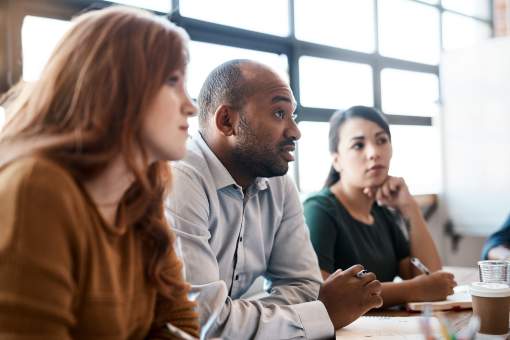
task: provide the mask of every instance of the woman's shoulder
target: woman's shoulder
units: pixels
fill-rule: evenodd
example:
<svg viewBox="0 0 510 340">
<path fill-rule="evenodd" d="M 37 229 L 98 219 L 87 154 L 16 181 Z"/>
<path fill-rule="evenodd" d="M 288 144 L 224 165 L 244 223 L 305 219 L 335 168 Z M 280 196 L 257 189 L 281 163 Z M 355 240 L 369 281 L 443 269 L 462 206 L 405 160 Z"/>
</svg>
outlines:
<svg viewBox="0 0 510 340">
<path fill-rule="evenodd" d="M 0 170 L 0 182 L 7 180 L 12 183 L 18 183 L 22 182 L 25 186 L 33 184 L 37 184 L 57 190 L 63 187 L 72 187 L 76 186 L 76 182 L 68 171 L 60 165 L 49 159 L 37 156 L 28 156 L 13 161 L 3 166 Z"/>
<path fill-rule="evenodd" d="M 43 157 L 35 156 L 28 156 L 13 161 L 0 168 L 0 195 L 4 198 L 11 197 L 12 203 L 21 204 L 33 201 L 37 198 L 54 201 L 63 209 L 71 203 L 77 201 L 84 202 L 84 196 L 76 181 L 72 176 L 71 173 L 62 166 L 51 160 Z"/>
<path fill-rule="evenodd" d="M 305 204 L 308 203 L 316 202 L 321 203 L 329 203 L 334 202 L 335 198 L 333 194 L 329 188 L 324 188 L 320 190 L 320 191 L 307 195 L 304 201 Z"/>
<path fill-rule="evenodd" d="M 4 217 L 3 224 L 6 233 L 4 238 L 0 239 L 0 248 L 6 248 L 16 238 L 27 240 L 34 235 L 39 235 L 43 238 L 56 239 L 62 235 L 74 236 L 84 233 L 83 229 L 73 227 L 76 221 L 80 221 L 86 213 L 86 201 L 80 189 L 69 172 L 51 160 L 32 156 L 12 161 L 0 169 L 0 216 Z"/>
</svg>

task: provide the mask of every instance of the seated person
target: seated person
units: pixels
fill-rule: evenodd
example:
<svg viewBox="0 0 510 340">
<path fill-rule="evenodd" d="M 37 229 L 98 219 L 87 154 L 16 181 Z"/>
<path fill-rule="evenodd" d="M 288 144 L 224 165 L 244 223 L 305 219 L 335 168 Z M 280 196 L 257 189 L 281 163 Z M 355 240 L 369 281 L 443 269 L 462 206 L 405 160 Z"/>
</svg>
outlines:
<svg viewBox="0 0 510 340">
<path fill-rule="evenodd" d="M 510 214 L 507 219 L 499 230 L 490 236 L 486 241 L 483 248 L 481 258 L 485 260 L 510 260 Z"/>
<path fill-rule="evenodd" d="M 203 336 L 220 336 L 225 339 L 314 339 L 334 336 L 334 330 L 351 322 L 370 309 L 381 305 L 380 284 L 372 273 L 358 274 L 364 267 L 357 265 L 335 273 L 323 285 L 316 257 L 311 245 L 297 191 L 291 179 L 285 175 L 300 133 L 294 120 L 295 100 L 288 84 L 272 70 L 261 64 L 246 60 L 233 60 L 218 66 L 207 78 L 199 94 L 199 134 L 189 142 L 187 158 L 175 164 L 175 180 L 173 190 L 168 201 L 168 215 L 175 219 L 174 228 L 182 246 L 187 278 L 199 293 L 198 300 Z M 269 283 L 268 296 L 258 299 L 240 298 L 260 275 Z"/>
<path fill-rule="evenodd" d="M 12 91 L 7 109 L 10 118 L 0 134 L 0 339 L 173 339 L 165 324 L 169 322 L 190 334 L 198 336 L 199 326 L 194 304 L 187 299 L 188 286 L 182 279 L 182 266 L 172 247 L 174 239 L 164 216 L 164 196 L 170 175 L 167 161 L 182 158 L 185 152 L 187 118 L 197 110 L 186 93 L 184 81 L 187 61 L 187 36 L 181 29 L 145 11 L 113 7 L 79 16 L 56 48 L 38 80 L 29 86 L 21 86 Z"/>
<path fill-rule="evenodd" d="M 330 121 L 329 145 L 332 156 L 332 167 L 323 190 L 307 199 L 304 204 L 306 222 L 310 229 L 311 240 L 318 257 L 322 274 L 325 279 L 340 268 L 346 268 L 356 263 L 360 263 L 368 270 L 374 272 L 382 284 L 382 295 L 385 307 L 412 301 L 429 301 L 445 299 L 447 295 L 452 294 L 455 283 L 452 274 L 440 271 L 441 263 L 438 253 L 418 205 L 409 192 L 406 184 L 402 178 L 387 176 L 392 155 L 391 134 L 386 120 L 376 109 L 360 106 L 355 106 L 343 112 L 335 112 Z M 397 224 L 394 216 L 385 206 L 393 208 L 405 218 L 409 225 L 409 243 Z M 422 276 L 410 262 L 410 257 L 418 257 L 434 273 Z M 397 275 L 404 279 L 401 283 L 392 282 Z"/>
</svg>

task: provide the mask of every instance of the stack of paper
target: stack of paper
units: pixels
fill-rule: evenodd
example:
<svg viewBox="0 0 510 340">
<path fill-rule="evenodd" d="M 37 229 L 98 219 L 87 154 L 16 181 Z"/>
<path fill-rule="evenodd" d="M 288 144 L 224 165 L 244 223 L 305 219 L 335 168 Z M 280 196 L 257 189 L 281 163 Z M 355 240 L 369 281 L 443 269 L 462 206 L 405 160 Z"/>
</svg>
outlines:
<svg viewBox="0 0 510 340">
<path fill-rule="evenodd" d="M 424 317 L 419 316 L 399 317 L 373 316 L 363 316 L 358 319 L 349 325 L 337 331 L 336 336 L 337 339 L 364 339 L 371 338 L 381 340 L 390 339 L 423 340 L 424 336 L 421 325 L 425 322 Z M 428 319 L 432 335 L 436 337 L 440 337 L 440 327 L 439 320 L 433 316 Z"/>
</svg>

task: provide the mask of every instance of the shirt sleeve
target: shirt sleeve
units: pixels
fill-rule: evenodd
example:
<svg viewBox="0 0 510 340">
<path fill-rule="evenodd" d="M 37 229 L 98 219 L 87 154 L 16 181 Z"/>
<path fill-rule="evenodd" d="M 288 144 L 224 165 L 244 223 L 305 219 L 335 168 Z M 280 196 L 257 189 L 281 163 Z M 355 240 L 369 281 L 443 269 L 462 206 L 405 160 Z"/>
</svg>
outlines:
<svg viewBox="0 0 510 340">
<path fill-rule="evenodd" d="M 173 217 L 176 234 L 180 237 L 187 280 L 193 284 L 193 291 L 198 293 L 199 313 L 202 336 L 217 336 L 227 339 L 235 338 L 268 339 L 272 338 L 287 339 L 323 338 L 334 335 L 333 327 L 323 304 L 316 300 L 320 284 L 320 277 L 314 254 L 311 248 L 304 224 L 301 210 L 295 207 L 300 204 L 297 195 L 289 203 L 289 214 L 282 223 L 268 266 L 268 270 L 272 285 L 270 296 L 258 300 L 230 299 L 226 285 L 220 278 L 218 262 L 209 243 L 211 236 L 209 229 L 209 205 L 208 196 L 200 175 L 190 168 L 176 167 L 174 171 L 174 186 L 167 205 L 167 213 Z M 301 220 L 296 214 L 301 214 Z"/>
<path fill-rule="evenodd" d="M 12 179 L 1 183 L 0 188 L 0 338 L 19 339 L 71 339 L 69 331 L 75 321 L 72 311 L 72 303 L 75 290 L 75 281 L 73 277 L 73 254 L 79 250 L 79 242 L 74 233 L 73 202 L 69 197 L 69 186 L 62 179 L 54 178 L 48 182 L 49 177 L 31 171 L 21 176 L 13 174 L 2 177 Z M 12 171 L 9 167 L 3 171 Z"/>
<path fill-rule="evenodd" d="M 310 233 L 311 242 L 318 258 L 319 265 L 321 269 L 330 273 L 335 272 L 335 249 L 338 230 L 335 221 L 330 212 L 327 206 L 327 203 L 323 197 L 315 195 L 307 199 L 304 204 L 304 213 Z"/>
<path fill-rule="evenodd" d="M 488 259 L 488 254 L 491 249 L 495 247 L 503 245 L 508 247 L 510 244 L 510 214 L 507 219 L 499 230 L 493 234 L 487 239 L 485 243 L 482 251 L 481 258 L 484 260 Z"/>
</svg>

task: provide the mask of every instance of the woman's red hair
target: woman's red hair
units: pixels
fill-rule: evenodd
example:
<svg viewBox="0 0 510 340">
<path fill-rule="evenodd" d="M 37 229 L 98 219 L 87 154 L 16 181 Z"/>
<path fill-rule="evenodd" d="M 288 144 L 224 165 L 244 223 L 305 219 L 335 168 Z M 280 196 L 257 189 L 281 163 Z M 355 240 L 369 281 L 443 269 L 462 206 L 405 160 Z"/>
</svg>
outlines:
<svg viewBox="0 0 510 340">
<path fill-rule="evenodd" d="M 185 69 L 188 59 L 187 44 L 188 38 L 185 32 L 166 20 L 144 11 L 119 7 L 110 8 L 91 12 L 79 16 L 55 49 L 38 81 L 32 84 L 18 85 L 13 91 L 6 110 L 8 120 L 0 135 L 0 166 L 25 155 L 38 154 L 53 160 L 67 169 L 81 183 L 100 175 L 114 158 L 121 155 L 134 177 L 133 183 L 121 200 L 117 215 L 117 225 L 135 228 L 143 239 L 145 260 L 148 277 L 164 295 L 171 297 L 186 287 L 180 278 L 171 278 L 164 275 L 163 260 L 172 250 L 173 236 L 165 219 L 163 202 L 171 177 L 169 166 L 164 160 L 149 164 L 142 146 L 141 129 L 145 111 L 172 72 Z M 142 163 L 139 156 L 141 148 Z"/>
</svg>

